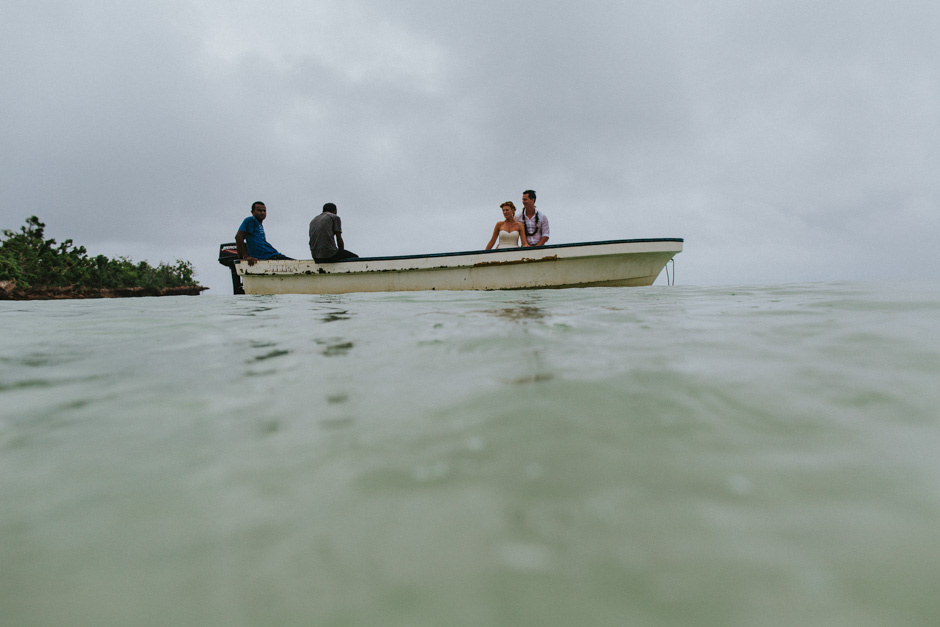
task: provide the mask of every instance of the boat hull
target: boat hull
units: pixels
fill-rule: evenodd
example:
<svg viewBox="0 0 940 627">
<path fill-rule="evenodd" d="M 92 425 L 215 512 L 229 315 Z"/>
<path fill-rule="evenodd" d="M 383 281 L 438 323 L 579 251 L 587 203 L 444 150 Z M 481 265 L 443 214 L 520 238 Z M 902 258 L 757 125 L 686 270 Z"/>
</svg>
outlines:
<svg viewBox="0 0 940 627">
<path fill-rule="evenodd" d="M 238 263 L 237 270 L 247 294 L 308 294 L 448 290 L 494 290 L 651 285 L 669 260 L 682 250 L 683 239 L 656 239 L 652 240 L 623 240 L 500 250 L 447 253 L 433 255 L 363 258 L 319 264 L 311 260 L 266 260 L 249 267 L 246 262 Z"/>
</svg>

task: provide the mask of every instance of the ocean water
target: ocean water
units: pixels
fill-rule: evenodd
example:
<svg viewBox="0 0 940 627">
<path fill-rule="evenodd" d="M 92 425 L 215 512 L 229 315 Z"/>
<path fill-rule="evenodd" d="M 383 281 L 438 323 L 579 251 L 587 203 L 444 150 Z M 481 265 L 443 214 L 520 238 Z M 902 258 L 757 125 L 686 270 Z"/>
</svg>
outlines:
<svg viewBox="0 0 940 627">
<path fill-rule="evenodd" d="M 940 285 L 821 283 L 776 286 L 608 288 L 550 291 L 417 293 L 247 297 L 220 296 L 0 303 L 0 625 L 403 625 L 783 625 L 870 626 L 937 625 L 940 610 Z"/>
</svg>

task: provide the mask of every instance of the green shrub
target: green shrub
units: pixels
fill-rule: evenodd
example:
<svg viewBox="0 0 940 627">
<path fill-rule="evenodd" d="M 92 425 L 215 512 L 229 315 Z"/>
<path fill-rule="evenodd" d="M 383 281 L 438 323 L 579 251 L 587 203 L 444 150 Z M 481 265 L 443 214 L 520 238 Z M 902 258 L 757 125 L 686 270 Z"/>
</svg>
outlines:
<svg viewBox="0 0 940 627">
<path fill-rule="evenodd" d="M 194 270 L 190 262 L 178 259 L 174 264 L 160 263 L 156 268 L 143 261 L 136 264 L 124 257 L 110 259 L 101 254 L 90 258 L 83 246 L 75 247 L 70 238 L 57 245 L 54 239 L 44 239 L 44 224 L 35 216 L 30 216 L 18 233 L 7 229 L 2 231 L 4 239 L 0 243 L 0 280 L 15 280 L 20 288 L 43 287 L 109 288 L 114 289 L 134 287 L 159 288 L 194 286 Z"/>
</svg>

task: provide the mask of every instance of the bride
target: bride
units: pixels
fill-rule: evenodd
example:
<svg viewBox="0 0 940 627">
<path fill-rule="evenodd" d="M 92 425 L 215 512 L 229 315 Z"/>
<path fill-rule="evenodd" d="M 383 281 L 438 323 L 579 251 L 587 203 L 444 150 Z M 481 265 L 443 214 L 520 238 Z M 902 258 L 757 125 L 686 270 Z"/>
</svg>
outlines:
<svg viewBox="0 0 940 627">
<path fill-rule="evenodd" d="M 499 239 L 499 249 L 519 247 L 521 239 L 522 246 L 527 247 L 528 245 L 523 224 L 515 219 L 516 210 L 514 204 L 510 201 L 506 201 L 500 205 L 504 217 L 503 221 L 497 222 L 490 240 L 485 249 L 490 250 Z"/>
</svg>

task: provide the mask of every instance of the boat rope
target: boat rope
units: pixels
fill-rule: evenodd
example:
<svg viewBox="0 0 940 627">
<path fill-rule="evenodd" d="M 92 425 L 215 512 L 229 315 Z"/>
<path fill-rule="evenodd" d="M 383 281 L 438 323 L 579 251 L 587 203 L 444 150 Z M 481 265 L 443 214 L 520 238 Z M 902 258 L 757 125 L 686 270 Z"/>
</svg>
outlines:
<svg viewBox="0 0 940 627">
<path fill-rule="evenodd" d="M 674 257 L 669 260 L 664 268 L 666 273 L 667 281 L 667 285 L 675 285 L 675 270 Z M 672 273 L 671 278 L 669 271 L 669 263 L 672 263 Z"/>
</svg>

